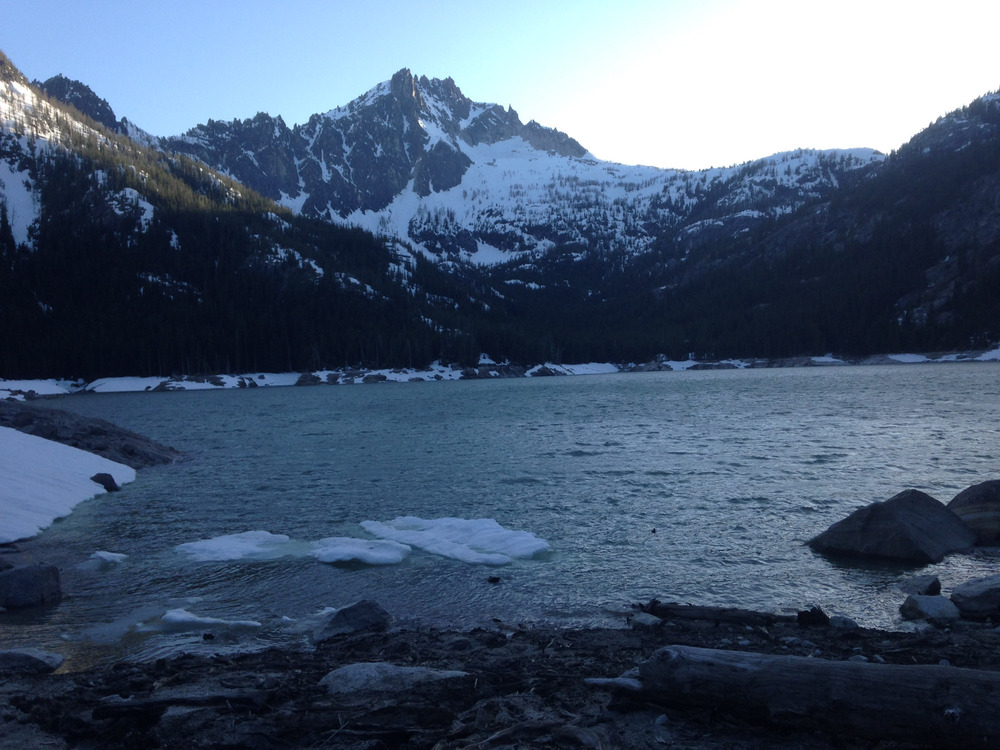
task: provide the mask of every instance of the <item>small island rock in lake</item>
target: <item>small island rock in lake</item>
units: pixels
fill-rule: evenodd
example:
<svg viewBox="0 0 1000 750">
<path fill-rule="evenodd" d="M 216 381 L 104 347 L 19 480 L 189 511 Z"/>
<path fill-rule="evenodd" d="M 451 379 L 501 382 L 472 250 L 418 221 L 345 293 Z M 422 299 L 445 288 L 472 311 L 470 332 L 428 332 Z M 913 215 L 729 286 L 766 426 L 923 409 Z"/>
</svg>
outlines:
<svg viewBox="0 0 1000 750">
<path fill-rule="evenodd" d="M 885 501 L 873 503 L 856 511 L 846 518 L 833 524 L 825 531 L 808 542 L 810 548 L 825 554 L 895 560 L 916 564 L 939 562 L 946 554 L 968 550 L 975 544 L 976 536 L 957 515 L 937 500 L 918 490 L 908 489 Z"/>
</svg>

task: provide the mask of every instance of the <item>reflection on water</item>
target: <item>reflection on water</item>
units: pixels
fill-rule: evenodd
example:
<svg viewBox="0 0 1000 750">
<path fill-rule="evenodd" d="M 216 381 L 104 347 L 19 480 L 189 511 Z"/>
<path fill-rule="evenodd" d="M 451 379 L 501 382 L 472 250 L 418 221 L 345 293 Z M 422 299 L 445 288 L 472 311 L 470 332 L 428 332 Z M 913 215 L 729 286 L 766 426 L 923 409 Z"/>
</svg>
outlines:
<svg viewBox="0 0 1000 750">
<path fill-rule="evenodd" d="M 6 642 L 53 647 L 80 662 L 125 654 L 148 658 L 180 648 L 192 650 L 301 640 L 301 622 L 322 608 L 373 597 L 404 623 L 475 626 L 493 621 L 622 624 L 630 603 L 651 599 L 790 611 L 815 603 L 869 625 L 896 627 L 901 596 L 893 584 L 916 570 L 835 564 L 806 548 L 803 543 L 855 508 L 914 486 L 946 502 L 964 487 L 996 476 L 1000 436 L 1000 370 L 991 365 L 929 366 L 668 373 L 562 378 L 66 397 L 54 405 L 111 420 L 185 451 L 189 458 L 176 465 L 145 470 L 125 491 L 88 501 L 37 539 L 19 545 L 25 558 L 59 563 L 67 596 L 59 606 L 40 614 L 0 616 L 0 636 Z M 551 552 L 490 569 L 416 549 L 398 565 L 331 565 L 298 556 L 267 560 L 198 561 L 177 551 L 177 545 L 256 530 L 303 540 L 343 537 L 371 538 L 361 523 L 405 517 L 493 519 L 508 529 L 529 531 L 549 542 Z M 260 621 L 259 632 L 183 633 L 143 633 L 140 624 L 178 607 L 198 617 Z M 920 570 L 939 574 L 946 589 L 965 579 L 996 572 L 996 554 L 981 551 Z M 96 550 L 128 555 L 114 566 L 86 564 Z"/>
</svg>

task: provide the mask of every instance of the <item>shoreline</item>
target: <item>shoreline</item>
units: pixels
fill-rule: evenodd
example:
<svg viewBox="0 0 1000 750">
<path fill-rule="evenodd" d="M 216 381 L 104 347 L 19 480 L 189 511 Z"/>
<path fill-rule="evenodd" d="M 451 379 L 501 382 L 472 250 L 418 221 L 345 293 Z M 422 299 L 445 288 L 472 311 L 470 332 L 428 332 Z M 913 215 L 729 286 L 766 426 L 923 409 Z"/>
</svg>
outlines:
<svg viewBox="0 0 1000 750">
<path fill-rule="evenodd" d="M 831 355 L 765 359 L 705 359 L 671 360 L 662 355 L 644 363 L 595 363 L 565 364 L 545 363 L 529 367 L 495 362 L 484 354 L 476 366 L 449 365 L 436 362 L 427 368 L 350 368 L 328 369 L 305 372 L 220 374 L 143 377 L 116 376 L 87 381 L 51 378 L 0 380 L 0 400 L 23 400 L 87 393 L 156 392 L 187 390 L 208 390 L 268 387 L 422 382 L 649 372 L 863 366 L 1000 362 L 1000 348 L 974 351 L 875 355 L 857 359 L 846 359 Z"/>
<path fill-rule="evenodd" d="M 965 622 L 945 630 L 929 628 L 910 633 L 807 625 L 770 615 L 700 607 L 660 620 L 642 619 L 638 610 L 629 629 L 522 628 L 499 623 L 495 629 L 353 630 L 316 644 L 231 655 L 179 656 L 142 663 L 122 662 L 70 673 L 5 676 L 0 695 L 9 708 L 0 720 L 0 735 L 10 743 L 57 748 L 78 746 L 251 747 L 384 747 L 440 748 L 553 746 L 654 748 L 665 745 L 690 748 L 743 747 L 818 748 L 886 747 L 878 738 L 849 736 L 808 725 L 782 726 L 733 699 L 702 706 L 680 705 L 634 689 L 619 679 L 665 646 L 683 645 L 720 651 L 803 657 L 816 661 L 909 665 L 949 665 L 965 670 L 1000 672 L 1000 633 L 991 625 Z M 346 687 L 346 678 L 327 679 L 345 688 L 328 688 L 320 681 L 333 670 L 355 664 L 390 664 L 402 674 L 417 668 L 451 676 L 403 685 L 405 676 Z"/>
<path fill-rule="evenodd" d="M 1000 674 L 1000 631 L 991 624 L 961 621 L 943 629 L 924 625 L 905 631 L 802 624 L 793 616 L 682 605 L 660 618 L 643 617 L 659 610 L 652 603 L 635 608 L 629 628 L 525 627 L 496 622 L 495 629 L 422 628 L 352 631 L 321 642 L 236 653 L 227 652 L 226 634 L 207 622 L 199 638 L 213 654 L 183 654 L 142 662 L 121 660 L 73 671 L 71 663 L 48 675 L 4 674 L 0 682 L 0 701 L 9 708 L 0 715 L 0 744 L 56 748 L 109 746 L 216 747 L 402 747 L 447 749 L 473 747 L 676 747 L 886 748 L 884 738 L 856 737 L 809 723 L 790 726 L 770 722 L 758 708 L 727 699 L 710 705 L 681 706 L 633 688 L 620 678 L 664 647 L 679 645 L 724 652 L 796 657 L 814 662 L 862 662 L 874 665 L 947 666 Z M 465 674 L 439 683 L 362 685 L 344 693 L 331 693 L 320 681 L 338 667 L 373 664 Z M 71 428 L 110 444 L 140 437 L 130 433 L 109 438 L 105 422 L 93 433 L 94 420 L 83 418 Z M 50 410 L 0 401 L 0 413 L 45 415 Z M 925 744 L 941 746 L 940 736 Z"/>
</svg>

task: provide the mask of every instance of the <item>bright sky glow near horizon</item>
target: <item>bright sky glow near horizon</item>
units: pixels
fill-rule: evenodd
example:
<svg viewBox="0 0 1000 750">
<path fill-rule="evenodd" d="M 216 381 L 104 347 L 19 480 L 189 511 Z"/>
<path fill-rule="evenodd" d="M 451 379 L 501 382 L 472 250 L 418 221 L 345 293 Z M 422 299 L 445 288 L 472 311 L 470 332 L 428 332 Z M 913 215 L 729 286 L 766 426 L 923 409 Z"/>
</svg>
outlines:
<svg viewBox="0 0 1000 750">
<path fill-rule="evenodd" d="M 599 158 L 622 163 L 693 169 L 730 165 L 801 147 L 895 149 L 938 117 L 1000 87 L 1000 3 L 995 0 L 836 0 L 617 0 L 509 0 L 424 2 L 396 0 L 282 1 L 185 0 L 136 2 L 117 0 L 23 0 L 4 9 L 0 48 L 31 81 L 59 74 L 85 82 L 121 116 L 156 135 L 177 135 L 204 121 L 251 117 L 259 111 L 282 116 L 290 126 L 347 103 L 404 68 L 431 78 L 451 78 L 471 100 L 513 106 L 524 122 L 532 119 L 568 133 Z"/>
</svg>

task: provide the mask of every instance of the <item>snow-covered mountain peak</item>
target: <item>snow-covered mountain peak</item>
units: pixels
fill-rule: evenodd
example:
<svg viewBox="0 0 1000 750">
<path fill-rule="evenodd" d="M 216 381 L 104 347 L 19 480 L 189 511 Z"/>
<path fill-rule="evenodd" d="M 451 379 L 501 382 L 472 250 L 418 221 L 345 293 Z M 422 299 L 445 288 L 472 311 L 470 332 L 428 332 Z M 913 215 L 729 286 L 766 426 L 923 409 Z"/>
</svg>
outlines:
<svg viewBox="0 0 1000 750">
<path fill-rule="evenodd" d="M 787 214 L 835 189 L 844 173 L 883 157 L 869 150 L 827 152 L 800 150 L 733 167 L 689 172 L 601 162 L 567 134 L 532 121 L 524 124 L 513 107 L 469 100 L 453 80 L 421 77 L 404 68 L 352 101 L 289 129 L 280 119 L 261 114 L 251 120 L 207 124 L 167 143 L 167 147 L 191 154 L 297 212 L 369 229 L 440 261 L 481 263 L 542 254 L 554 247 L 572 245 L 595 251 L 638 255 L 673 235 L 686 249 L 699 238 L 746 231 L 755 221 Z"/>
</svg>

